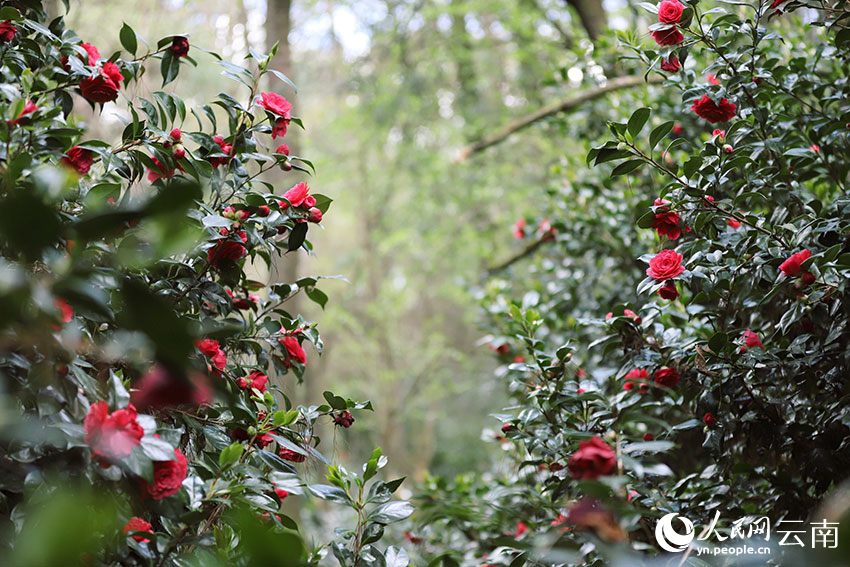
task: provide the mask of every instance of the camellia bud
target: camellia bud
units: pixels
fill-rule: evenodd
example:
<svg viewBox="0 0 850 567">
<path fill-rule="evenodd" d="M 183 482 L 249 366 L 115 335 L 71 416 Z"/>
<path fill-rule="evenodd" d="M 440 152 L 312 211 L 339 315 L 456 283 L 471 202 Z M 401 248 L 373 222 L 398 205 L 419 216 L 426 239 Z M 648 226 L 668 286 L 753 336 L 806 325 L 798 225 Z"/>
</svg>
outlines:
<svg viewBox="0 0 850 567">
<path fill-rule="evenodd" d="M 281 168 L 285 171 L 289 171 L 292 169 L 292 165 L 290 161 L 286 160 L 281 163 Z"/>
<path fill-rule="evenodd" d="M 180 144 L 176 144 L 173 148 L 173 153 L 175 158 L 180 159 L 184 158 L 185 156 L 185 148 Z"/>
<path fill-rule="evenodd" d="M 811 272 L 806 272 L 802 275 L 801 280 L 804 285 L 809 285 L 813 284 L 816 280 L 816 279 L 815 275 Z"/>
<path fill-rule="evenodd" d="M 250 426 L 247 428 L 247 432 L 250 437 L 253 437 L 257 432 L 256 428 L 254 426 Z"/>
<path fill-rule="evenodd" d="M 724 144 L 723 149 L 725 153 L 730 154 L 734 151 L 734 148 L 729 144 Z"/>
<path fill-rule="evenodd" d="M 618 150 L 623 151 L 627 151 L 628 149 L 628 145 L 624 142 L 620 142 L 617 147 Z"/>
<path fill-rule="evenodd" d="M 309 214 L 308 221 L 314 223 L 321 222 L 322 218 L 322 213 L 320 209 L 314 207 L 309 210 Z"/>
</svg>

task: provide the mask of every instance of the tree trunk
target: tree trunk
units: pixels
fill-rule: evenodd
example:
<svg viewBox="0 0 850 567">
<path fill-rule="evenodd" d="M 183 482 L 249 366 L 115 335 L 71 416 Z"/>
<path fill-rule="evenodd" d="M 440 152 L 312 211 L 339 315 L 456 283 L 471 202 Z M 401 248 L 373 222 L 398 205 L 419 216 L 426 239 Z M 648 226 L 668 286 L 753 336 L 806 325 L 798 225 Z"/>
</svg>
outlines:
<svg viewBox="0 0 850 567">
<path fill-rule="evenodd" d="M 293 65 L 288 37 L 291 30 L 291 16 L 292 0 L 267 0 L 267 10 L 265 27 L 266 33 L 266 51 L 269 51 L 275 42 L 279 42 L 279 48 L 276 56 L 271 60 L 269 68 L 280 72 L 294 81 L 293 70 Z M 278 281 L 292 283 L 298 279 L 299 251 L 287 254 L 275 262 L 272 268 L 272 278 Z M 290 127 L 285 140 L 295 155 L 299 153 L 294 147 L 297 140 L 297 126 Z M 272 91 L 279 91 L 283 83 L 269 73 L 267 88 Z M 273 181 L 281 183 L 281 194 L 289 187 L 283 184 L 284 180 L 289 181 L 293 178 L 292 174 L 284 176 L 278 173 Z M 296 297 L 288 302 L 287 309 L 294 313 L 298 312 L 300 298 Z M 289 91 L 285 96 L 295 105 L 293 92 Z"/>
<path fill-rule="evenodd" d="M 567 3 L 573 7 L 578 14 L 582 24 L 591 40 L 595 41 L 607 26 L 607 17 L 602 4 L 602 0 L 567 0 Z"/>
</svg>

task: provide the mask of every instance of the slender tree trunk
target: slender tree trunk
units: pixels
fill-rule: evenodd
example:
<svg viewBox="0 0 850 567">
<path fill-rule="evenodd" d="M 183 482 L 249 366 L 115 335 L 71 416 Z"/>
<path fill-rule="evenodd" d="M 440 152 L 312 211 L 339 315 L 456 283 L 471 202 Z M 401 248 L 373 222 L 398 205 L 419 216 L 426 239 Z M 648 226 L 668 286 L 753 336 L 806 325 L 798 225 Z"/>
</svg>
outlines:
<svg viewBox="0 0 850 567">
<path fill-rule="evenodd" d="M 266 51 L 270 50 L 275 42 L 279 42 L 279 48 L 277 54 L 270 63 L 269 68 L 280 72 L 294 81 L 293 65 L 290 46 L 288 37 L 291 30 L 291 18 L 292 0 L 267 0 L 267 11 L 265 28 L 266 34 Z M 291 252 L 276 262 L 272 269 L 273 273 L 272 277 L 283 282 L 295 282 L 298 278 L 299 252 Z M 288 131 L 285 141 L 293 153 L 299 153 L 296 147 L 297 137 L 297 127 L 293 126 Z M 284 184 L 294 180 L 292 174 L 280 176 L 272 181 L 279 184 L 280 193 L 284 193 L 288 186 Z M 278 92 L 284 84 L 269 73 L 267 89 Z M 288 307 L 293 312 L 298 312 L 299 298 L 294 298 L 288 302 Z M 294 104 L 294 92 L 288 91 L 285 96 Z"/>
<path fill-rule="evenodd" d="M 602 4 L 602 0 L 567 0 L 567 3 L 573 7 L 578 14 L 582 24 L 591 40 L 595 41 L 607 26 L 607 17 Z"/>
</svg>

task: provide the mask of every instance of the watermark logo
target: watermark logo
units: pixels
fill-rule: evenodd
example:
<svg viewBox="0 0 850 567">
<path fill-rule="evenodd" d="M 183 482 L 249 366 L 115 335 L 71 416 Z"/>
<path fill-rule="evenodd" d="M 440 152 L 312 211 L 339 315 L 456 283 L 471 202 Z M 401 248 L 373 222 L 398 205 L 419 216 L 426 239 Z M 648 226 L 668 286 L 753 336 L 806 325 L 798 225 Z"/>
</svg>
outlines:
<svg viewBox="0 0 850 567">
<path fill-rule="evenodd" d="M 669 513 L 662 517 L 658 522 L 656 526 L 655 533 L 657 541 L 660 547 L 666 551 L 674 553 L 684 551 L 689 545 L 695 537 L 695 531 L 693 523 L 687 518 L 679 516 L 675 513 Z M 680 534 L 673 526 L 673 520 L 678 518 L 685 528 L 685 534 Z"/>
<path fill-rule="evenodd" d="M 673 553 L 682 552 L 692 546 L 694 540 L 701 542 L 711 540 L 721 544 L 728 541 L 725 545 L 735 545 L 738 538 L 743 544 L 755 537 L 769 543 L 771 532 L 771 521 L 766 517 L 747 516 L 734 521 L 728 529 L 719 529 L 720 513 L 718 510 L 711 522 L 697 535 L 693 522 L 687 518 L 674 513 L 665 514 L 656 524 L 655 535 L 659 546 L 666 551 Z M 806 528 L 806 523 L 801 520 L 788 520 L 782 519 L 775 526 L 775 535 L 784 535 L 778 543 L 779 546 L 798 546 L 805 547 L 809 535 L 812 548 L 837 548 L 839 523 L 823 521 L 810 523 L 810 532 Z M 721 554 L 769 554 L 772 550 L 768 547 L 753 548 L 744 546 L 736 547 L 716 547 L 712 548 L 696 545 L 698 555 L 706 553 Z M 675 520 L 685 528 L 683 534 L 674 525 Z"/>
</svg>

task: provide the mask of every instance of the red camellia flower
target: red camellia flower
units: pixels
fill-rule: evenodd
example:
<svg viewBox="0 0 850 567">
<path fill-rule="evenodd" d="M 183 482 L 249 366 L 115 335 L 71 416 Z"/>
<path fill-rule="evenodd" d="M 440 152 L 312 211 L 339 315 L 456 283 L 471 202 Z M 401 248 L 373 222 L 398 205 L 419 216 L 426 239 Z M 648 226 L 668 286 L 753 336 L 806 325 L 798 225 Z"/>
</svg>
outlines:
<svg viewBox="0 0 850 567">
<path fill-rule="evenodd" d="M 278 137 L 282 137 L 286 135 L 288 129 L 288 125 L 291 120 L 284 118 L 279 118 L 275 120 L 272 129 L 272 139 L 276 139 Z"/>
<path fill-rule="evenodd" d="M 224 369 L 226 365 L 226 355 L 220 347 L 219 343 L 213 339 L 200 339 L 195 342 L 195 345 L 202 354 L 211 359 L 214 367 L 220 370 Z"/>
<path fill-rule="evenodd" d="M 733 227 L 731 228 L 736 229 L 740 227 L 742 223 L 739 221 L 735 219 L 728 219 L 726 222 L 728 226 Z"/>
<path fill-rule="evenodd" d="M 67 323 L 71 321 L 74 313 L 73 309 L 64 299 L 60 298 L 55 298 L 54 303 L 55 306 L 60 313 L 60 319 L 63 323 Z"/>
<path fill-rule="evenodd" d="M 281 209 L 285 210 L 291 205 L 295 207 L 298 207 L 303 205 L 308 196 L 309 188 L 307 184 L 303 182 L 300 182 L 287 191 L 283 196 L 286 201 L 281 200 L 278 203 Z"/>
<path fill-rule="evenodd" d="M 84 175 L 89 172 L 94 160 L 94 153 L 90 150 L 81 148 L 78 146 L 74 146 L 67 151 L 65 156 L 61 159 L 61 163 L 66 166 L 77 171 L 79 174 Z"/>
<path fill-rule="evenodd" d="M 290 359 L 294 359 L 302 364 L 306 365 L 307 363 L 306 353 L 296 337 L 291 335 L 288 335 L 278 340 L 279 342 L 286 350 L 287 354 L 286 362 L 289 363 Z"/>
<path fill-rule="evenodd" d="M 657 293 L 661 298 L 666 300 L 673 301 L 679 297 L 679 293 L 675 284 L 671 281 L 667 281 L 657 292 Z"/>
<path fill-rule="evenodd" d="M 149 169 L 148 170 L 147 180 L 152 183 L 160 179 L 169 179 L 173 177 L 175 172 L 174 169 L 170 169 L 156 158 L 154 157 L 150 157 L 156 166 L 157 171 Z"/>
<path fill-rule="evenodd" d="M 255 306 L 259 303 L 259 296 L 255 295 L 250 295 L 246 298 L 237 298 L 231 290 L 227 289 L 226 292 L 232 299 L 232 303 L 234 308 L 242 310 L 248 310 Z"/>
<path fill-rule="evenodd" d="M 255 388 L 261 392 L 265 392 L 268 379 L 266 375 L 259 371 L 255 370 L 250 373 L 247 378 L 240 378 L 237 385 L 242 389 Z"/>
<path fill-rule="evenodd" d="M 280 488 L 275 488 L 274 491 L 275 493 L 281 501 L 288 497 L 289 495 L 288 491 L 285 490 Z"/>
<path fill-rule="evenodd" d="M 286 448 L 281 448 L 279 452 L 280 457 L 288 461 L 298 463 L 304 462 L 306 459 L 306 455 L 297 452 Z"/>
<path fill-rule="evenodd" d="M 188 464 L 186 458 L 179 449 L 174 448 L 175 460 L 165 461 L 156 461 L 153 463 L 154 473 L 154 484 L 152 485 L 142 478 L 140 481 L 143 489 L 152 499 L 157 500 L 176 494 L 182 486 L 182 482 L 186 478 L 188 470 Z"/>
<path fill-rule="evenodd" d="M 645 433 L 643 436 L 643 440 L 647 442 L 652 441 L 655 439 L 653 434 L 649 433 Z"/>
<path fill-rule="evenodd" d="M 671 56 L 667 59 L 661 62 L 661 70 L 668 72 L 677 72 L 681 69 L 681 65 L 679 60 L 677 56 Z"/>
<path fill-rule="evenodd" d="M 123 80 L 123 76 L 120 70 L 119 66 L 112 62 L 105 62 L 101 70 L 101 73 L 111 79 L 119 89 Z"/>
<path fill-rule="evenodd" d="M 88 65 L 92 67 L 96 65 L 97 61 L 100 57 L 99 50 L 93 45 L 89 43 L 85 42 L 80 45 L 86 52 L 88 57 Z"/>
<path fill-rule="evenodd" d="M 807 248 L 802 251 L 794 254 L 780 264 L 779 269 L 787 276 L 793 276 L 799 274 L 802 270 L 801 264 L 811 257 L 811 253 Z"/>
<path fill-rule="evenodd" d="M 144 432 L 143 428 L 136 422 L 137 414 L 136 408 L 131 404 L 126 408 L 114 411 L 110 414 L 107 402 L 101 401 L 92 405 L 84 421 L 85 441 L 92 449 L 95 456 L 108 460 L 120 460 L 130 455 L 134 446 L 140 445 Z"/>
<path fill-rule="evenodd" d="M 190 47 L 188 39 L 184 36 L 175 36 L 169 49 L 170 49 L 174 57 L 187 57 Z"/>
<path fill-rule="evenodd" d="M 745 344 L 741 346 L 741 352 L 745 352 L 749 348 L 754 348 L 759 347 L 763 349 L 764 347 L 758 335 L 754 332 L 748 329 L 743 333 L 743 338 Z"/>
<path fill-rule="evenodd" d="M 667 367 L 662 367 L 654 372 L 653 377 L 656 385 L 672 388 L 676 387 L 679 381 L 680 375 L 676 369 Z"/>
<path fill-rule="evenodd" d="M 127 522 L 123 529 L 124 533 L 128 533 L 130 531 L 152 532 L 152 525 L 143 519 L 134 516 Z M 151 541 L 143 536 L 135 535 L 131 538 L 139 542 L 148 542 Z"/>
<path fill-rule="evenodd" d="M 599 437 L 594 437 L 580 443 L 578 449 L 569 459 L 567 467 L 573 479 L 594 479 L 612 473 L 616 467 L 616 456 L 614 450 Z"/>
<path fill-rule="evenodd" d="M 524 230 L 527 223 L 525 219 L 518 219 L 514 225 L 513 236 L 517 239 L 521 239 L 525 237 L 525 233 Z"/>
<path fill-rule="evenodd" d="M 712 85 L 716 86 L 720 84 L 720 81 L 716 78 L 714 74 L 708 74 L 707 77 L 707 82 Z"/>
<path fill-rule="evenodd" d="M 658 7 L 658 16 L 659 22 L 673 24 L 678 23 L 681 19 L 684 7 L 681 3 L 676 0 L 663 0 Z"/>
<path fill-rule="evenodd" d="M 671 211 L 666 207 L 667 201 L 657 198 L 654 203 L 656 210 L 652 227 L 656 230 L 659 236 L 667 236 L 670 240 L 675 240 L 679 238 L 682 231 L 679 226 L 680 218 L 679 214 Z"/>
<path fill-rule="evenodd" d="M 349 428 L 354 423 L 354 419 L 352 415 L 349 411 L 345 410 L 335 415 L 333 420 L 334 424 L 345 428 Z"/>
<path fill-rule="evenodd" d="M 6 20 L 0 24 L 0 42 L 4 42 L 4 43 L 12 41 L 18 30 L 12 23 L 11 20 Z"/>
<path fill-rule="evenodd" d="M 673 250 L 667 249 L 660 252 L 650 260 L 648 268 L 645 273 L 657 281 L 664 281 L 678 276 L 686 270 L 682 267 L 683 256 Z"/>
<path fill-rule="evenodd" d="M 640 325 L 642 322 L 642 318 L 633 311 L 629 309 L 624 309 L 624 316 L 629 317 L 633 319 L 636 325 Z"/>
<path fill-rule="evenodd" d="M 643 368 L 638 369 L 634 369 L 630 371 L 626 374 L 624 378 L 629 379 L 648 379 L 648 371 Z"/>
<path fill-rule="evenodd" d="M 287 144 L 281 144 L 276 148 L 275 153 L 279 154 L 283 154 L 289 156 L 290 154 L 290 150 Z"/>
<path fill-rule="evenodd" d="M 225 142 L 225 139 L 221 136 L 217 135 L 213 137 L 214 142 L 220 147 L 222 153 L 226 154 L 229 157 L 212 157 L 208 160 L 213 167 L 216 168 L 227 163 L 230 159 L 232 151 L 232 145 Z"/>
<path fill-rule="evenodd" d="M 159 409 L 182 406 L 188 406 L 197 407 L 211 402 L 213 398 L 212 390 L 205 375 L 195 372 L 187 376 L 178 373 L 164 366 L 156 364 L 150 367 L 133 385 L 131 396 L 132 403 L 143 411 L 150 409 Z"/>
<path fill-rule="evenodd" d="M 179 128 L 175 128 L 170 132 L 169 136 L 173 142 L 178 143 L 181 141 L 182 137 L 182 133 L 180 129 Z"/>
<path fill-rule="evenodd" d="M 238 261 L 247 254 L 247 250 L 244 244 L 247 240 L 247 233 L 241 230 L 236 232 L 236 235 L 242 242 L 230 239 L 223 239 L 216 242 L 216 244 L 207 251 L 208 257 L 208 261 L 217 268 L 220 267 L 222 262 L 228 260 L 234 262 Z"/>
<path fill-rule="evenodd" d="M 314 207 L 309 209 L 309 215 L 307 219 L 310 222 L 314 223 L 318 223 L 322 221 L 323 216 L 321 210 Z"/>
<path fill-rule="evenodd" d="M 669 29 L 653 31 L 651 34 L 657 44 L 664 46 L 675 45 L 681 43 L 684 39 L 684 37 L 678 29 L 674 27 Z"/>
<path fill-rule="evenodd" d="M 116 100 L 118 97 L 119 85 L 114 82 L 111 78 L 102 73 L 94 77 L 88 77 L 83 79 L 80 84 L 82 96 L 91 102 L 96 103 L 104 103 Z"/>
<path fill-rule="evenodd" d="M 292 118 L 290 113 L 293 105 L 282 96 L 272 92 L 268 92 L 264 93 L 261 93 L 261 99 L 258 99 L 258 104 L 270 112 L 282 118 L 288 120 Z"/>
<path fill-rule="evenodd" d="M 716 418 L 709 412 L 704 415 L 703 420 L 706 425 L 711 428 L 712 428 L 716 427 L 717 423 Z"/>
<path fill-rule="evenodd" d="M 517 521 L 515 532 L 514 534 L 514 538 L 517 539 L 527 533 L 529 529 L 528 526 L 521 521 Z"/>
<path fill-rule="evenodd" d="M 730 121 L 736 114 L 737 107 L 734 103 L 730 103 L 726 98 L 721 98 L 719 103 L 715 103 L 707 94 L 700 99 L 695 100 L 691 108 L 697 115 L 711 123 Z"/>
<path fill-rule="evenodd" d="M 36 105 L 31 100 L 27 100 L 24 107 L 16 118 L 11 120 L 6 121 L 7 125 L 18 125 L 25 116 L 34 112 L 40 108 Z"/>
</svg>

